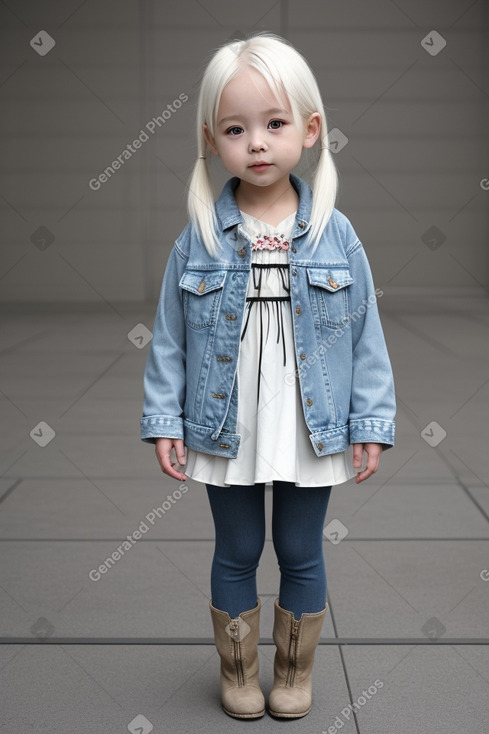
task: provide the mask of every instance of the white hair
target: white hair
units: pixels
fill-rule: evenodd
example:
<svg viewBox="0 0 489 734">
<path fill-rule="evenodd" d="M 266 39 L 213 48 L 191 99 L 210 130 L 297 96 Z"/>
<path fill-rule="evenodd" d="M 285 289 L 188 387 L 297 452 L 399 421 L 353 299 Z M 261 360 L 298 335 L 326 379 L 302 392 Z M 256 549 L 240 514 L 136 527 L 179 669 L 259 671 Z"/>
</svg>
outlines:
<svg viewBox="0 0 489 734">
<path fill-rule="evenodd" d="M 218 225 L 215 207 L 214 187 L 210 176 L 208 147 L 203 132 L 204 122 L 214 138 L 220 99 L 225 86 L 246 66 L 251 66 L 261 73 L 279 102 L 285 105 L 286 94 L 292 107 L 293 118 L 296 124 L 302 124 L 314 111 L 321 114 L 321 128 L 318 140 L 320 153 L 312 187 L 312 201 L 310 241 L 313 245 L 312 254 L 318 245 L 320 234 L 328 223 L 335 205 L 338 183 L 338 174 L 329 149 L 327 122 L 321 95 L 314 75 L 306 60 L 289 42 L 274 33 L 264 31 L 253 34 L 244 40 L 229 41 L 215 51 L 203 73 L 197 105 L 197 160 L 189 178 L 187 206 L 189 216 L 210 255 L 215 258 L 219 253 Z"/>
</svg>

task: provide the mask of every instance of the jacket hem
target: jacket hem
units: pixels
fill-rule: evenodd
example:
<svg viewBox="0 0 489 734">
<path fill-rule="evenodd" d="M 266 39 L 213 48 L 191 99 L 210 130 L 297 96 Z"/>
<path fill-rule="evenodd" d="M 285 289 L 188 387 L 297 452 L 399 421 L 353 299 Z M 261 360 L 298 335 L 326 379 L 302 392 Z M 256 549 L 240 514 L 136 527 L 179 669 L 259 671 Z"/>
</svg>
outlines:
<svg viewBox="0 0 489 734">
<path fill-rule="evenodd" d="M 178 419 L 171 417 L 145 417 L 140 419 L 142 441 L 154 444 L 157 438 L 162 437 L 180 439 L 184 441 L 185 446 L 206 454 L 220 456 L 232 459 L 237 458 L 242 435 L 223 431 L 214 440 L 211 436 L 215 433 L 215 428 L 191 422 L 187 419 Z M 384 451 L 394 446 L 395 422 L 378 419 L 352 420 L 343 426 L 314 432 L 309 435 L 314 451 L 318 457 L 341 452 L 347 450 L 350 444 L 363 443 L 380 443 Z"/>
<path fill-rule="evenodd" d="M 223 431 L 219 433 L 215 440 L 210 437 L 215 434 L 215 428 L 195 423 L 184 418 L 183 424 L 185 437 L 184 442 L 186 446 L 200 452 L 232 459 L 237 458 L 242 435 Z"/>
</svg>

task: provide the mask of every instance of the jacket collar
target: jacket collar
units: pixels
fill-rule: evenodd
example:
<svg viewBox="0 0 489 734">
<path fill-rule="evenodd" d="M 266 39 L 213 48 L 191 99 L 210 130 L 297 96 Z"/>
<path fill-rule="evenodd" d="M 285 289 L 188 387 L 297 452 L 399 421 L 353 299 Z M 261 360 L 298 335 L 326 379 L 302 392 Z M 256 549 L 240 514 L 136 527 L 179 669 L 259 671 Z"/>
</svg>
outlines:
<svg viewBox="0 0 489 734">
<path fill-rule="evenodd" d="M 215 204 L 216 212 L 223 229 L 226 229 L 244 221 L 236 202 L 234 195 L 234 191 L 239 183 L 239 177 L 232 177 L 225 184 L 220 195 Z M 289 177 L 291 184 L 296 191 L 299 197 L 299 202 L 296 217 L 296 227 L 300 223 L 301 234 L 308 230 L 309 225 L 309 221 L 312 205 L 312 191 L 309 184 L 296 175 L 290 172 Z"/>
</svg>

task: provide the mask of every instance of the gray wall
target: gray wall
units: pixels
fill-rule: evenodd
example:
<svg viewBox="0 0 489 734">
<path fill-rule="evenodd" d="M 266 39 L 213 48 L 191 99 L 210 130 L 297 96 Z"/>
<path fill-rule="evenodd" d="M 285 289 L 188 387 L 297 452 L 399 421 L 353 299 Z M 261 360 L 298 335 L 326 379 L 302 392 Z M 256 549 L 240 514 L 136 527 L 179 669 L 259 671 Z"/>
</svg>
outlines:
<svg viewBox="0 0 489 734">
<path fill-rule="evenodd" d="M 198 77 L 212 50 L 234 33 L 268 29 L 286 37 L 304 53 L 316 73 L 329 116 L 330 128 L 339 128 L 350 141 L 335 157 L 341 178 L 337 205 L 351 220 L 368 253 L 377 285 L 392 293 L 414 288 L 443 292 L 487 292 L 489 284 L 488 251 L 488 192 L 480 182 L 489 179 L 488 131 L 488 3 L 483 0 L 420 0 L 397 2 L 387 0 L 281 1 L 277 3 L 185 0 L 161 2 L 122 0 L 75 2 L 13 2 L 0 6 L 2 37 L 2 70 L 0 79 L 2 158 L 0 189 L 2 232 L 0 301 L 21 303 L 74 301 L 91 302 L 156 301 L 170 248 L 186 222 L 185 184 L 195 157 L 195 110 Z M 135 139 L 146 125 L 184 92 L 189 97 L 97 191 L 88 185 Z M 420 41 L 435 29 L 448 44 L 436 55 L 429 54 Z M 29 44 L 44 29 L 57 44 L 42 57 Z M 229 175 L 216 165 L 216 195 Z M 306 163 L 296 172 L 308 178 Z"/>
</svg>

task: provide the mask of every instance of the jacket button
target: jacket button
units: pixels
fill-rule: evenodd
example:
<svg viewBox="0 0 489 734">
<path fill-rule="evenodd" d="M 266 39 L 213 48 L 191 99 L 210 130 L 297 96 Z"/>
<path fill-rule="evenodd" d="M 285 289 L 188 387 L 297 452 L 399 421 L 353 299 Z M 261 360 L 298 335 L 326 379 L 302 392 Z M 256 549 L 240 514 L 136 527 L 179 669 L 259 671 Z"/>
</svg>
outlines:
<svg viewBox="0 0 489 734">
<path fill-rule="evenodd" d="M 297 275 L 297 270 L 295 269 L 292 270 L 292 275 L 295 276 Z"/>
<path fill-rule="evenodd" d="M 331 277 L 331 275 L 329 275 L 328 282 L 329 280 L 329 284 L 334 288 L 336 288 L 338 287 L 338 283 L 335 282 Z"/>
<path fill-rule="evenodd" d="M 244 257 L 246 254 L 246 249 L 245 247 L 241 247 L 237 252 L 240 257 Z"/>
<path fill-rule="evenodd" d="M 305 222 L 301 221 L 300 221 L 298 225 L 301 229 L 304 229 L 305 225 Z"/>
<path fill-rule="evenodd" d="M 300 359 L 303 360 L 307 359 L 306 358 L 306 354 L 305 353 L 301 353 L 300 355 Z"/>
<path fill-rule="evenodd" d="M 201 294 L 204 291 L 205 287 L 205 279 L 203 279 L 198 287 L 198 290 Z"/>
<path fill-rule="evenodd" d="M 222 443 L 221 442 L 220 447 L 225 448 L 227 449 L 231 447 L 229 444 L 226 444 Z"/>
<path fill-rule="evenodd" d="M 301 313 L 301 307 L 298 305 L 295 310 L 298 315 L 302 314 Z"/>
<path fill-rule="evenodd" d="M 296 248 L 293 246 L 292 245 L 291 250 L 294 254 L 295 253 L 297 252 Z"/>
<path fill-rule="evenodd" d="M 313 400 L 311 398 L 307 398 L 306 403 L 309 407 L 310 406 L 313 404 Z"/>
<path fill-rule="evenodd" d="M 230 320 L 232 321 L 236 320 L 236 315 L 233 313 L 227 313 L 225 316 L 226 320 Z"/>
<path fill-rule="evenodd" d="M 318 442 L 317 447 L 319 450 L 320 451 L 324 450 L 323 449 L 323 445 L 322 443 L 319 443 Z"/>
<path fill-rule="evenodd" d="M 227 361 L 225 362 L 231 361 L 232 358 L 229 356 L 219 356 L 218 358 L 217 356 L 217 361 Z"/>
<path fill-rule="evenodd" d="M 212 397 L 222 399 L 226 397 L 224 394 L 220 394 L 212 392 L 212 394 L 211 392 Z"/>
</svg>

